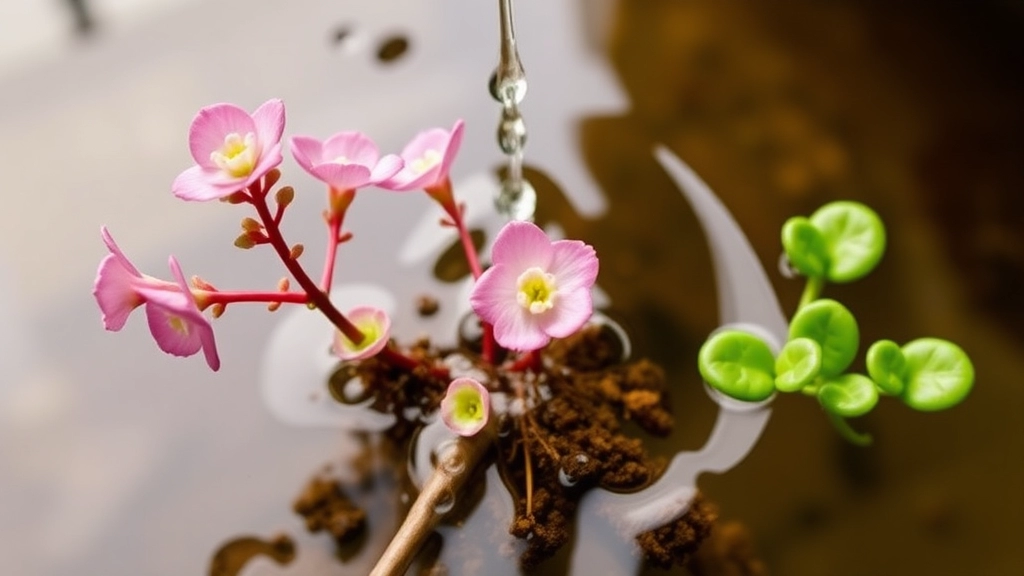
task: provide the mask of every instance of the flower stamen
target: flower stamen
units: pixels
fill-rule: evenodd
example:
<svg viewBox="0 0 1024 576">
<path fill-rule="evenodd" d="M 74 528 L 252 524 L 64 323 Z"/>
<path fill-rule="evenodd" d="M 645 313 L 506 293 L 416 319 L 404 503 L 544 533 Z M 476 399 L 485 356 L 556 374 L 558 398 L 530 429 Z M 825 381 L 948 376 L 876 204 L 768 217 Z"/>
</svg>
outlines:
<svg viewBox="0 0 1024 576">
<path fill-rule="evenodd" d="M 210 160 L 222 170 L 236 178 L 247 176 L 254 170 L 258 153 L 255 133 L 249 132 L 243 137 L 236 133 L 230 133 L 225 136 L 223 146 L 210 154 Z"/>
<path fill-rule="evenodd" d="M 435 167 L 442 161 L 443 155 L 438 150 L 432 149 L 426 149 L 422 156 L 413 160 L 409 165 L 410 169 L 417 175 L 423 174 Z"/>
<path fill-rule="evenodd" d="M 539 267 L 531 267 L 518 276 L 517 283 L 517 300 L 518 304 L 533 314 L 540 314 L 554 307 L 554 300 L 557 293 L 554 275 L 547 273 Z"/>
</svg>

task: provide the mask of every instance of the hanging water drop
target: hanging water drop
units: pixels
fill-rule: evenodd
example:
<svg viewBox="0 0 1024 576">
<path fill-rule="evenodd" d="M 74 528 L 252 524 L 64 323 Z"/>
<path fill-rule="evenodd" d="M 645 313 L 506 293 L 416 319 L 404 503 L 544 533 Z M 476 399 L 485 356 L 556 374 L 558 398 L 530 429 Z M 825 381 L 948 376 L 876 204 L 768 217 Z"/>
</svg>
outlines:
<svg viewBox="0 0 1024 576">
<path fill-rule="evenodd" d="M 451 489 L 445 488 L 441 494 L 440 493 L 434 504 L 434 512 L 438 515 L 444 515 L 451 511 L 455 505 L 455 496 Z"/>
<path fill-rule="evenodd" d="M 792 265 L 786 253 L 782 252 L 779 257 L 778 266 L 779 273 L 786 279 L 793 279 L 800 275 L 799 271 Z"/>
</svg>

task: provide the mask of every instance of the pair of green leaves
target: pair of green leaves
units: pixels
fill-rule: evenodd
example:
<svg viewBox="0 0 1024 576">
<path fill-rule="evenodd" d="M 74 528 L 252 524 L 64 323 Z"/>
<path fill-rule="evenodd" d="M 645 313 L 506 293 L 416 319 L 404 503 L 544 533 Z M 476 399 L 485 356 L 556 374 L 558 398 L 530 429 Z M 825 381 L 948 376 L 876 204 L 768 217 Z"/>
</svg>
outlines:
<svg viewBox="0 0 1024 576">
<path fill-rule="evenodd" d="M 788 341 L 776 357 L 765 342 L 756 336 L 742 331 L 723 331 L 709 339 L 701 349 L 698 361 L 701 374 L 709 385 L 734 398 L 746 401 L 762 401 L 777 390 L 784 392 L 798 392 L 820 381 L 818 396 L 825 408 L 844 416 L 860 415 L 873 408 L 878 396 L 871 381 L 862 376 L 858 379 L 840 376 L 856 356 L 859 343 L 859 329 L 853 316 L 844 306 L 832 300 L 820 300 L 801 308 L 791 323 Z"/>
<path fill-rule="evenodd" d="M 776 391 L 813 393 L 828 412 L 842 418 L 856 417 L 867 413 L 877 404 L 880 394 L 899 396 L 910 407 L 924 412 L 949 408 L 963 400 L 973 386 L 974 370 L 969 358 L 958 346 L 947 341 L 931 338 L 918 339 L 900 347 L 892 341 L 881 340 L 869 349 L 866 361 L 870 378 L 860 374 L 845 373 L 856 356 L 859 345 L 859 330 L 856 320 L 848 309 L 834 300 L 822 299 L 802 307 L 791 323 L 788 341 L 776 357 L 764 341 L 750 333 L 734 330 L 720 332 L 707 341 L 700 351 L 698 362 L 701 375 L 709 385 L 733 398 L 753 402 L 765 400 Z"/>
<path fill-rule="evenodd" d="M 972 389 L 974 381 L 974 368 L 968 356 L 959 346 L 944 340 L 932 338 L 922 338 L 910 342 L 901 347 L 889 340 L 878 341 L 868 349 L 866 363 L 868 372 L 882 393 L 899 397 L 910 407 L 920 411 L 935 411 L 947 409 L 961 402 Z"/>
<path fill-rule="evenodd" d="M 837 201 L 825 205 L 809 217 L 792 217 L 782 227 L 782 243 L 787 257 L 791 265 L 802 274 L 810 278 L 823 278 L 835 283 L 849 282 L 865 276 L 878 264 L 885 250 L 886 236 L 884 225 L 876 213 L 865 205 L 850 201 Z"/>
</svg>

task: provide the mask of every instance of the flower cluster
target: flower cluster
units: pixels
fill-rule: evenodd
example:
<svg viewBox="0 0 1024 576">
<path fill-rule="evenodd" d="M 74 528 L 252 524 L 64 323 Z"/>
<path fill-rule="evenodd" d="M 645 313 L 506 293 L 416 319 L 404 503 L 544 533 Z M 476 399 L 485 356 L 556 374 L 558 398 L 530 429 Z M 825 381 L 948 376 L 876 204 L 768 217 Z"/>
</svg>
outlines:
<svg viewBox="0 0 1024 576">
<path fill-rule="evenodd" d="M 322 140 L 309 136 L 292 136 L 287 143 L 298 166 L 327 186 L 328 208 L 324 213 L 328 232 L 327 256 L 319 283 L 313 280 L 299 261 L 304 246 L 286 243 L 279 224 L 296 194 L 290 186 L 281 187 L 271 194 L 281 175 L 285 107 L 280 100 L 269 100 L 251 113 L 233 104 L 217 104 L 201 109 L 190 125 L 188 144 L 194 164 L 176 177 L 170 189 L 176 197 L 189 201 L 221 200 L 234 204 L 250 204 L 256 216 L 243 218 L 236 246 L 245 249 L 267 244 L 277 253 L 291 278 L 282 278 L 273 291 L 221 291 L 197 276 L 187 282 L 175 257 L 169 257 L 173 282 L 142 274 L 125 256 L 104 226 L 100 233 L 110 253 L 101 261 L 93 289 L 106 330 L 121 330 L 133 309 L 144 305 L 152 336 L 163 351 L 178 356 L 191 356 L 202 350 L 211 369 L 218 370 L 220 365 L 213 329 L 204 312 L 218 318 L 230 304 L 259 302 L 272 311 L 284 304 L 300 304 L 319 309 L 336 328 L 332 350 L 342 361 L 361 361 L 373 356 L 407 370 L 425 367 L 432 375 L 447 376 L 443 366 L 422 366 L 423 361 L 407 356 L 390 341 L 391 320 L 383 310 L 361 305 L 343 313 L 335 308 L 329 298 L 337 249 L 353 235 L 343 229 L 345 216 L 359 189 L 373 187 L 394 191 L 425 190 L 448 215 L 443 224 L 456 228 L 475 280 L 470 302 L 484 329 L 483 361 L 493 363 L 497 346 L 530 357 L 554 338 L 570 336 L 592 316 L 591 290 L 599 267 L 593 248 L 576 240 L 551 241 L 541 228 L 526 222 L 511 222 L 498 234 L 491 253 L 493 266 L 483 271 L 462 217 L 464 208 L 455 201 L 449 173 L 462 141 L 464 124 L 457 120 L 450 130 L 435 128 L 418 133 L 398 154 L 382 154 L 371 138 L 358 131 L 342 131 Z M 440 410 L 444 421 L 455 433 L 470 437 L 486 427 L 490 414 L 490 392 L 483 383 L 466 377 L 452 380 Z M 524 362 L 510 362 L 508 369 L 518 369 Z M 293 280 L 300 289 L 290 290 Z"/>
</svg>

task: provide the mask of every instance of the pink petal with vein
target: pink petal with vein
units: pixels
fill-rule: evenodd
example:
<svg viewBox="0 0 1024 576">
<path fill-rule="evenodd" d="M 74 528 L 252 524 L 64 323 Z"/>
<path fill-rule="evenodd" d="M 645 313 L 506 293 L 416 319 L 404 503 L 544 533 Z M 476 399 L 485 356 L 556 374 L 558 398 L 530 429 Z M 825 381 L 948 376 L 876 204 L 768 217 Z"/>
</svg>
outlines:
<svg viewBox="0 0 1024 576">
<path fill-rule="evenodd" d="M 206 107 L 200 110 L 192 122 L 189 133 L 189 147 L 193 158 L 198 165 L 216 170 L 216 166 L 210 159 L 211 153 L 220 149 L 224 142 L 225 135 L 236 133 L 243 137 L 248 133 L 257 133 L 257 127 L 252 116 L 240 108 L 232 104 L 221 103 Z"/>
</svg>

